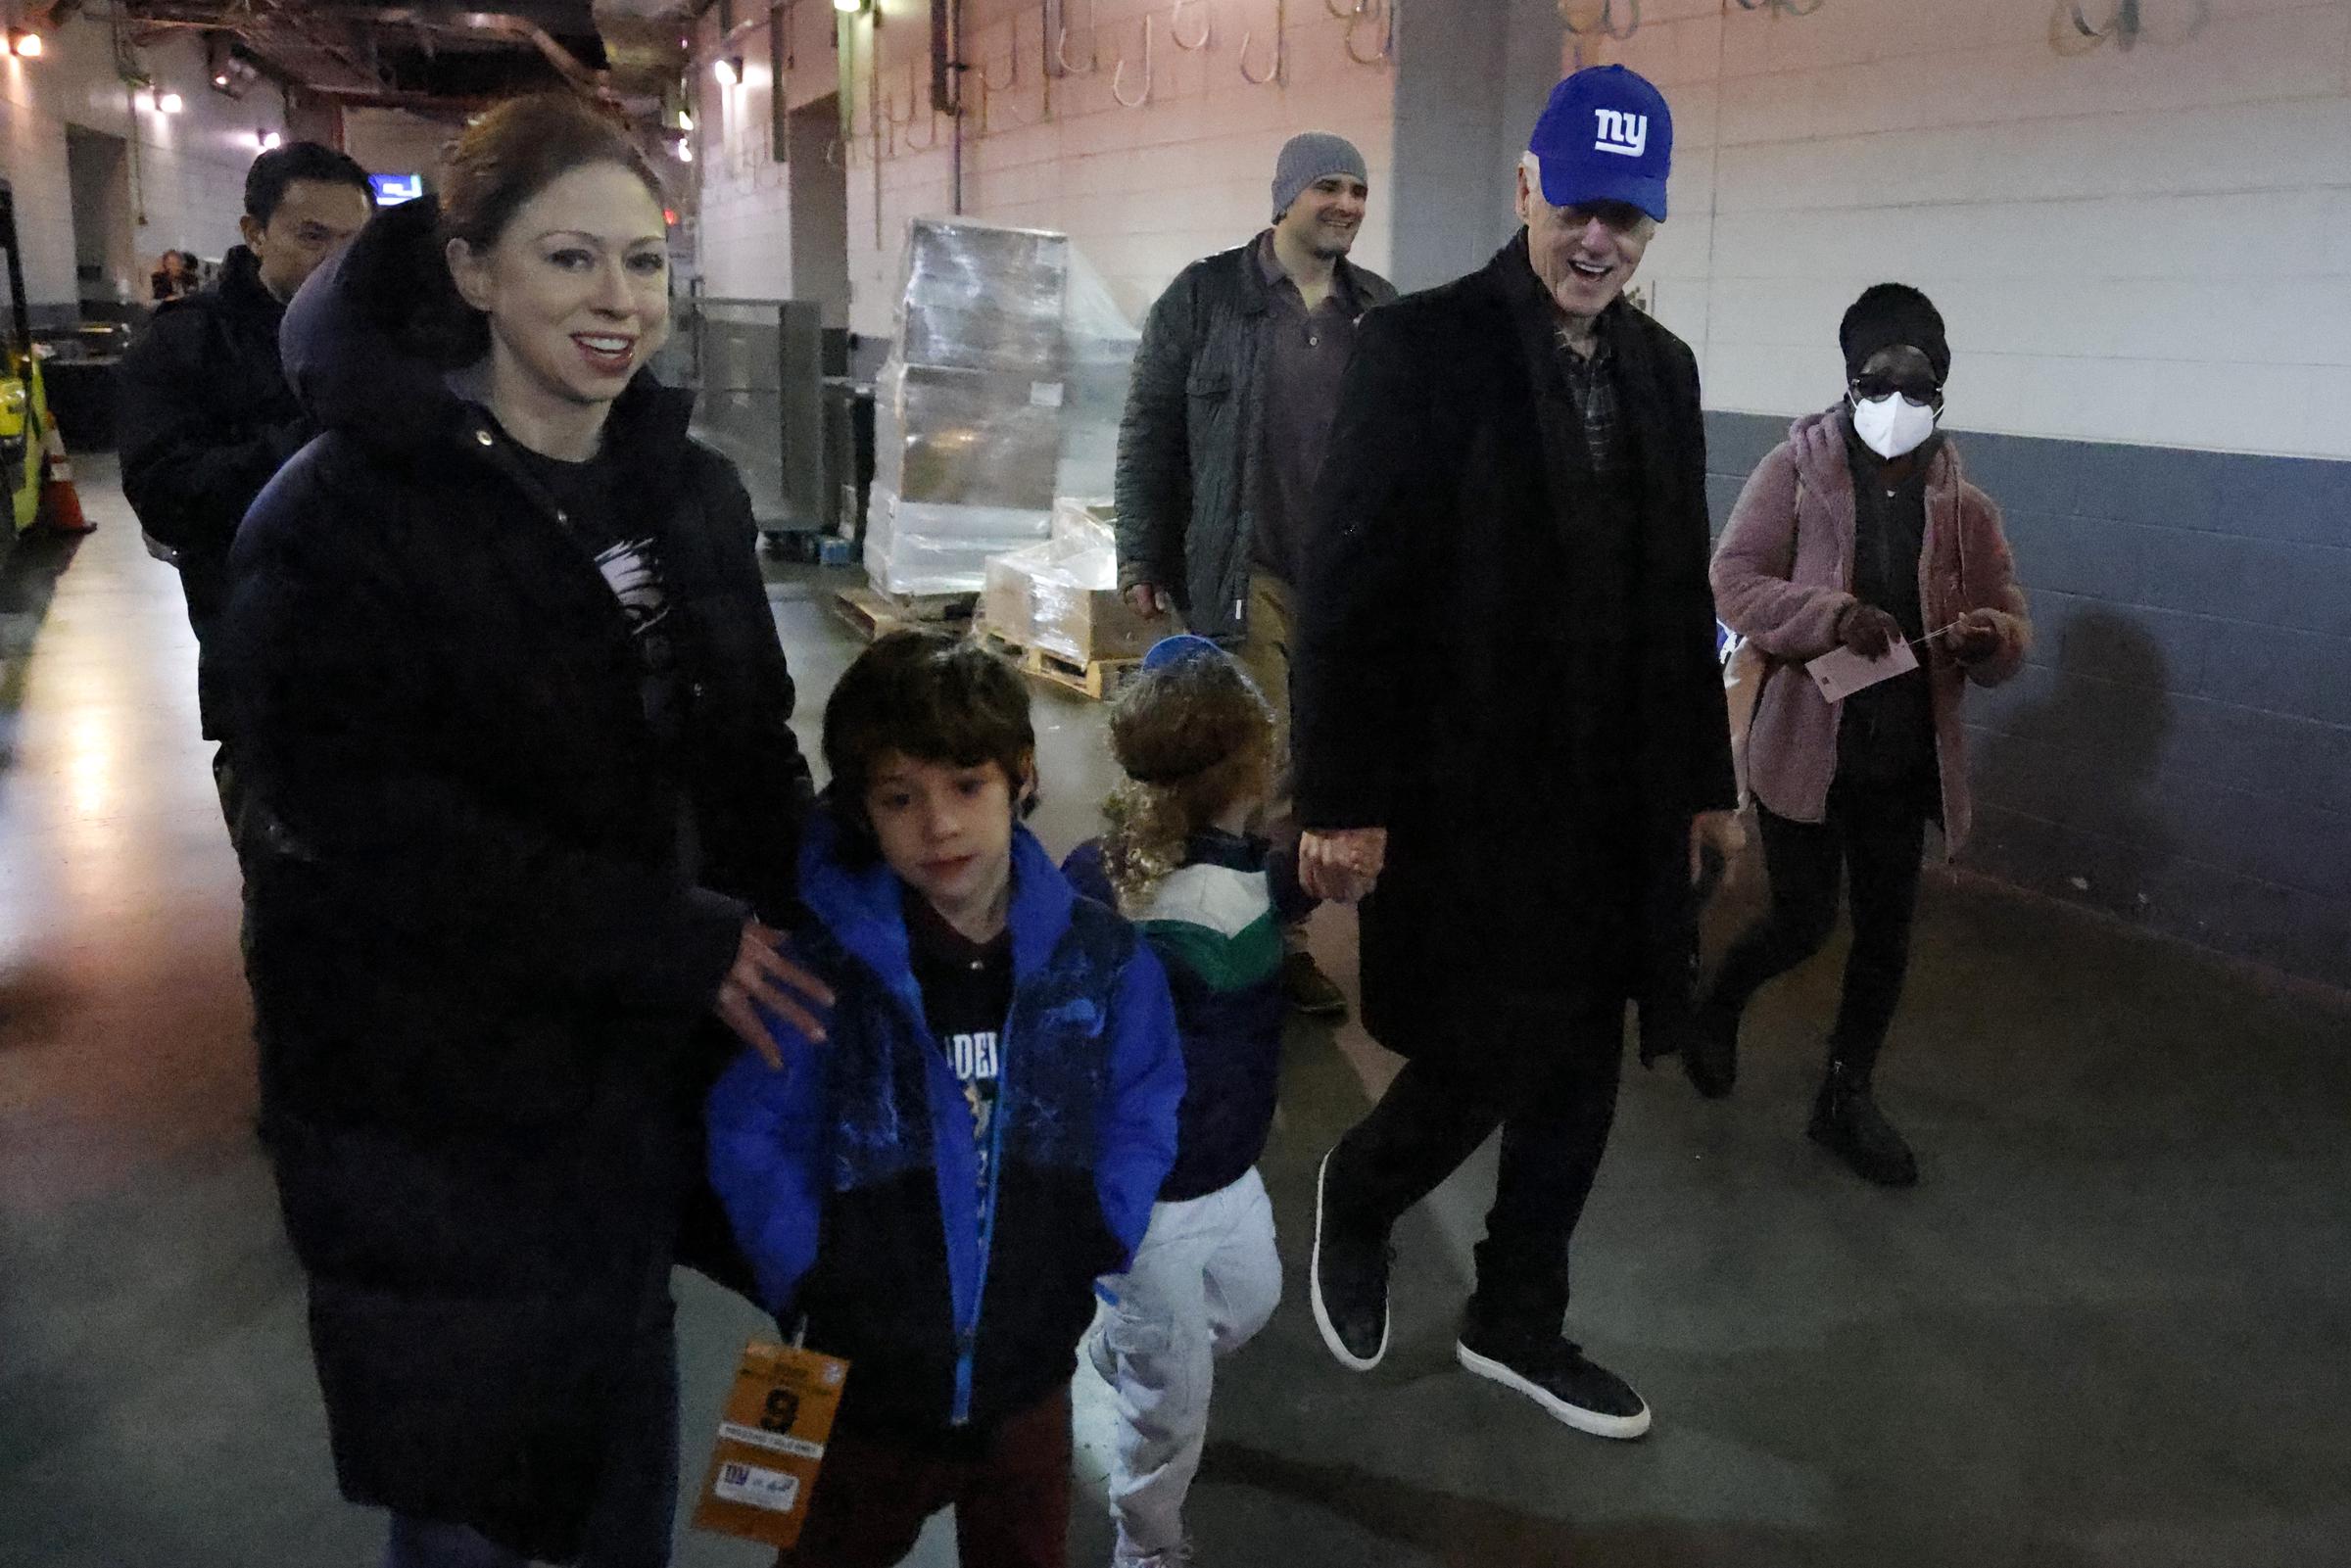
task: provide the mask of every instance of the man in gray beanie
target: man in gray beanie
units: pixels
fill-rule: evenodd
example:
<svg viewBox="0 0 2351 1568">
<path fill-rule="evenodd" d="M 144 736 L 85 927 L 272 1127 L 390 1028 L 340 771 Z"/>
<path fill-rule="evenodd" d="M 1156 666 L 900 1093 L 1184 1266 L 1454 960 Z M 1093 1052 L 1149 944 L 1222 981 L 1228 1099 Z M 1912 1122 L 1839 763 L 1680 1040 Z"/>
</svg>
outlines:
<svg viewBox="0 0 2351 1568">
<path fill-rule="evenodd" d="M 1291 629 L 1304 525 L 1360 318 L 1396 296 L 1391 284 L 1346 260 L 1364 219 L 1368 193 L 1365 160 L 1351 142 L 1327 132 L 1293 137 L 1279 152 L 1271 186 L 1272 225 L 1246 245 L 1197 261 L 1180 273 L 1152 309 L 1144 329 L 1121 432 L 1116 487 L 1121 585 L 1146 618 L 1179 611 L 1192 631 L 1230 644 L 1275 709 L 1282 775 L 1272 812 L 1277 832 L 1286 820 Z M 1305 951 L 1301 930 L 1291 929 L 1284 974 L 1293 1005 L 1314 1017 L 1343 1014 L 1345 999 Z"/>
</svg>

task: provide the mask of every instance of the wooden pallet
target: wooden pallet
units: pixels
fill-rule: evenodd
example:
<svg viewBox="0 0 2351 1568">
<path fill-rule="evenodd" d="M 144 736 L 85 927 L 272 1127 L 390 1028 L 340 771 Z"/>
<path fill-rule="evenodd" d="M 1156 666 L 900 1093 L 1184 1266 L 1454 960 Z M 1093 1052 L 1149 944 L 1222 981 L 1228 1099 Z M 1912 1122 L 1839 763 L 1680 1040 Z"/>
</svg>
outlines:
<svg viewBox="0 0 2351 1568">
<path fill-rule="evenodd" d="M 916 595 L 888 594 L 863 585 L 840 590 L 834 597 L 834 613 L 867 641 L 905 628 L 957 631 L 970 620 L 976 606 L 977 594 Z"/>
<path fill-rule="evenodd" d="M 1142 664 L 1139 657 L 1076 661 L 1050 650 L 1017 643 L 982 624 L 974 626 L 973 636 L 982 644 L 1032 677 L 1043 680 L 1096 701 L 1110 700 Z"/>
</svg>

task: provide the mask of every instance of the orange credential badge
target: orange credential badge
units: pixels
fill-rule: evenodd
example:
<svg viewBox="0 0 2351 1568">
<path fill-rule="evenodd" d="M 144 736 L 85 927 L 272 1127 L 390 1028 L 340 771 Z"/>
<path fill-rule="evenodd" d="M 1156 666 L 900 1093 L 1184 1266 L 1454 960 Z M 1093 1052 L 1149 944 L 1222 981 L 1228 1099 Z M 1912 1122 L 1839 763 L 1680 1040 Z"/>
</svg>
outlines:
<svg viewBox="0 0 2351 1568">
<path fill-rule="evenodd" d="M 784 1548 L 795 1544 L 801 1532 L 849 1368 L 845 1361 L 809 1351 L 755 1342 L 746 1345 L 718 1431 L 715 1453 L 693 1521 L 694 1527 Z"/>
</svg>

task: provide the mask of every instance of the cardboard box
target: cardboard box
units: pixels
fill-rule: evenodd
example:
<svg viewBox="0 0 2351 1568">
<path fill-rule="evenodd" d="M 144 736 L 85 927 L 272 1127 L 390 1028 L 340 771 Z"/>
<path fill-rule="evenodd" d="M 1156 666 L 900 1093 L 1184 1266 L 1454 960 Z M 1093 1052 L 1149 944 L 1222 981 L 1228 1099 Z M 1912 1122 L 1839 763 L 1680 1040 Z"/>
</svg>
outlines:
<svg viewBox="0 0 2351 1568">
<path fill-rule="evenodd" d="M 1118 590 L 1115 549 L 1108 545 L 1108 532 L 1097 520 L 1088 528 L 1066 528 L 1071 516 L 1065 505 L 1056 515 L 1056 539 L 989 558 L 981 608 L 984 626 L 1008 641 L 1048 652 L 1075 664 L 1139 657 L 1171 629 L 1164 621 L 1147 621 L 1134 613 Z"/>
</svg>

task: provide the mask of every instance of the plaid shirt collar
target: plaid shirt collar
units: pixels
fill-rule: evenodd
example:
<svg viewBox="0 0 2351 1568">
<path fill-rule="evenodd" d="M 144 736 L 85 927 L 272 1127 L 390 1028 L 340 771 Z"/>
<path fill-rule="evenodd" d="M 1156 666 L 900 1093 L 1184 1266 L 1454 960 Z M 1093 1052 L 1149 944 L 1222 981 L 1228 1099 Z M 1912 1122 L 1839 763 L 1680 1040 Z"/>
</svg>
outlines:
<svg viewBox="0 0 2351 1568">
<path fill-rule="evenodd" d="M 1578 423 L 1593 469 L 1600 473 L 1610 473 L 1623 464 L 1621 406 L 1613 371 L 1614 351 L 1605 332 L 1596 339 L 1591 355 L 1579 355 L 1567 346 L 1563 333 L 1557 336 L 1557 358 L 1568 397 L 1576 411 Z"/>
</svg>

